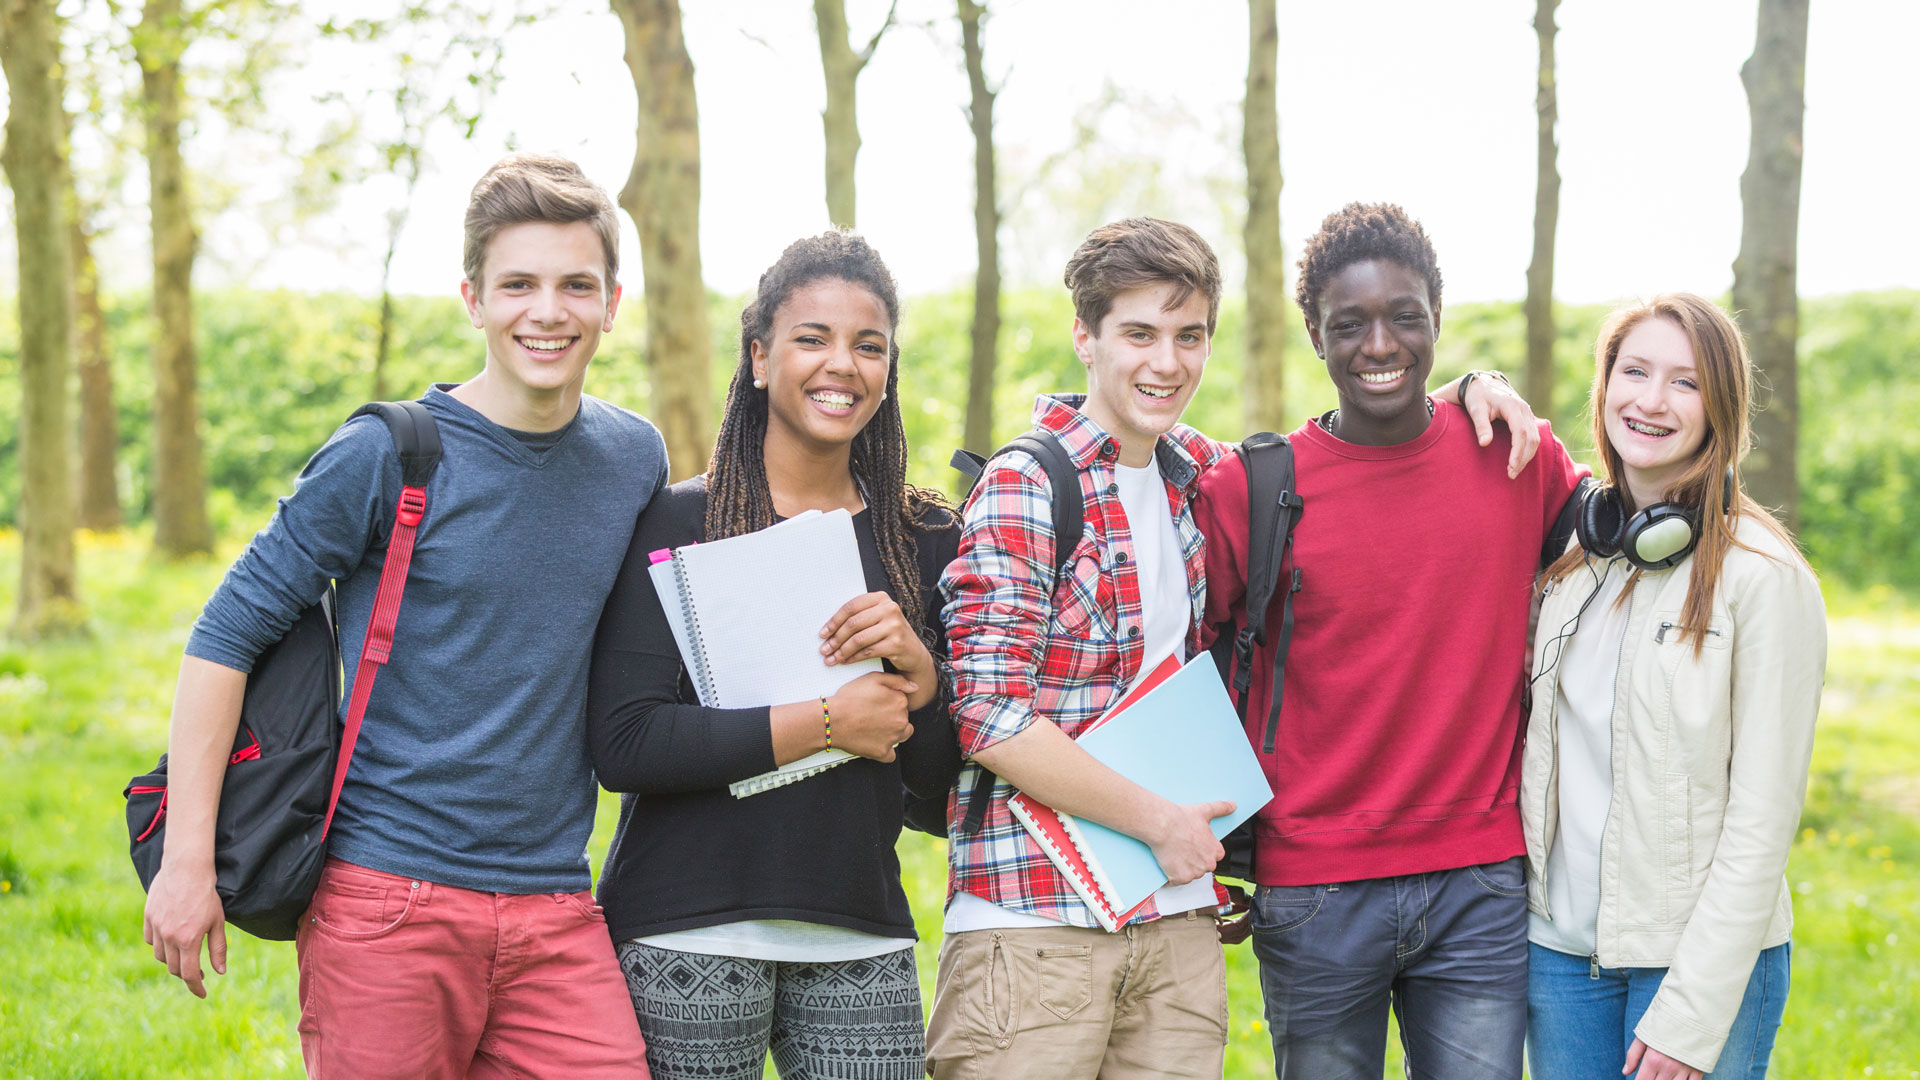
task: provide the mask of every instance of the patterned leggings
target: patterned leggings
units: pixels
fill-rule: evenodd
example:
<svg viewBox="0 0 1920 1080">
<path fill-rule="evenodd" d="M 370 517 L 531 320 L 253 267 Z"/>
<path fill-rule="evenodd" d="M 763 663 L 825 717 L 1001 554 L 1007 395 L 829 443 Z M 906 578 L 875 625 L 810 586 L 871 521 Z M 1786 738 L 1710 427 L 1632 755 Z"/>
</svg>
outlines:
<svg viewBox="0 0 1920 1080">
<path fill-rule="evenodd" d="M 869 959 L 821 963 L 787 963 L 679 952 L 626 941 L 616 947 L 647 1046 L 647 1061 L 655 1080 L 760 1080 L 769 1048 L 782 1080 L 917 1080 L 925 1075 L 924 1021 L 913 949 L 908 948 Z"/>
</svg>

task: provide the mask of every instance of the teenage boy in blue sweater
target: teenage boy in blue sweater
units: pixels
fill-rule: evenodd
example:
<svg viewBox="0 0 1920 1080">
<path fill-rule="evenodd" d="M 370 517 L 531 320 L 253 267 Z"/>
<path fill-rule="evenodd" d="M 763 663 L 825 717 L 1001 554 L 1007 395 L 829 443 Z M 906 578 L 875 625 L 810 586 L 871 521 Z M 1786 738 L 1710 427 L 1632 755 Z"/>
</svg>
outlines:
<svg viewBox="0 0 1920 1080">
<path fill-rule="evenodd" d="M 593 631 L 639 513 L 668 477 L 664 442 L 647 420 L 581 393 L 586 369 L 617 308 L 617 217 L 608 196 L 565 159 L 519 155 L 499 162 L 476 184 L 467 212 L 462 298 L 487 344 L 483 370 L 465 383 L 435 385 L 424 399 L 443 442 L 395 633 L 394 658 L 375 686 L 329 836 L 329 861 L 299 933 L 301 1040 L 311 1076 L 646 1076 L 644 1047 L 600 911 L 591 899 L 585 850 L 597 800 L 584 732 L 584 690 Z M 202 940 L 216 972 L 225 972 L 224 913 L 214 888 L 213 821 L 250 665 L 333 580 L 337 582 L 341 644 L 350 681 L 374 601 L 402 479 L 398 458 L 382 421 L 366 416 L 344 425 L 315 455 L 271 521 L 231 568 L 194 627 L 179 676 L 170 735 L 170 805 L 162 867 L 151 885 L 144 930 L 155 956 L 203 998 Z"/>
</svg>

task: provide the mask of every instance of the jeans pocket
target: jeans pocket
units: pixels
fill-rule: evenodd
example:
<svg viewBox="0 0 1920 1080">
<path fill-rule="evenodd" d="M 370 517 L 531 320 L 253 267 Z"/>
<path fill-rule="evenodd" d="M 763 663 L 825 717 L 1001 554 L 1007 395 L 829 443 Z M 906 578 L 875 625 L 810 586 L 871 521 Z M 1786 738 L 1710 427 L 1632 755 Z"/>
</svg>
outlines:
<svg viewBox="0 0 1920 1080">
<path fill-rule="evenodd" d="M 341 878 L 330 872 L 322 880 L 308 911 L 309 924 L 316 930 L 341 940 L 370 941 L 390 934 L 401 926 L 412 912 L 419 893 L 418 883 L 379 882 Z"/>
<path fill-rule="evenodd" d="M 1039 1004 L 1063 1020 L 1068 1020 L 1092 1001 L 1092 946 L 1044 946 L 1035 949 Z"/>
<path fill-rule="evenodd" d="M 1294 929 L 1312 919 L 1323 905 L 1326 893 L 1326 886 L 1263 886 L 1257 888 L 1251 904 L 1253 933 L 1264 936 L 1280 934 Z"/>
<path fill-rule="evenodd" d="M 569 906 L 590 923 L 605 923 L 604 909 L 596 903 L 592 892 L 560 894 Z"/>
<path fill-rule="evenodd" d="M 1466 867 L 1472 877 L 1482 888 L 1496 896 L 1513 898 L 1526 896 L 1525 869 L 1521 857 L 1515 857 L 1504 861 Z"/>
</svg>

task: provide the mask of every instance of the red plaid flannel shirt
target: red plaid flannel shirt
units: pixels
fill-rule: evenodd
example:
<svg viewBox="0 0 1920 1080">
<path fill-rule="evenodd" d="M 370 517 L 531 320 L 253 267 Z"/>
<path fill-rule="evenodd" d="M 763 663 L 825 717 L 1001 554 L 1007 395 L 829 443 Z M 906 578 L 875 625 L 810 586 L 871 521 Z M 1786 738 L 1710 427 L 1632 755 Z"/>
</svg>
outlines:
<svg viewBox="0 0 1920 1080">
<path fill-rule="evenodd" d="M 959 554 L 940 582 L 954 675 L 955 719 L 963 754 L 970 756 L 1020 732 L 1043 717 L 1074 737 L 1110 706 L 1138 672 L 1144 659 L 1141 598 L 1132 540 L 1115 485 L 1118 443 L 1079 410 L 1082 395 L 1042 395 L 1035 404 L 1034 425 L 1058 439 L 1077 468 L 1084 502 L 1084 537 L 1073 555 L 1073 574 L 1062 576 L 1052 533 L 1051 491 L 1043 466 L 1029 454 L 1015 449 L 992 460 L 966 504 Z M 1100 924 L 1007 807 L 1013 787 L 996 778 L 990 805 L 977 833 L 960 835 L 971 791 L 987 773 L 971 761 L 962 769 L 949 805 L 949 894 L 965 891 L 1003 907 L 1089 928 Z M 1156 452 L 1186 566 L 1192 615 L 1188 652 L 1197 653 L 1205 592 L 1203 540 L 1190 507 L 1200 473 L 1221 459 L 1227 447 L 1181 424 L 1157 442 Z M 1151 902 L 1135 922 L 1159 917 Z"/>
</svg>

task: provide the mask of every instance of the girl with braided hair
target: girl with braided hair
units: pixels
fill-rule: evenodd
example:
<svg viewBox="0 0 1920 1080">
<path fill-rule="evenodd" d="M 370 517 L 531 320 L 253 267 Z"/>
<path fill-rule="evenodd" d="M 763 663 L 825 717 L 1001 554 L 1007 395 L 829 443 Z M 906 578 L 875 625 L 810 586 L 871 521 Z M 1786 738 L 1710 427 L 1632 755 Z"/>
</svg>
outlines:
<svg viewBox="0 0 1920 1080">
<path fill-rule="evenodd" d="M 912 920 L 894 851 L 908 795 L 943 802 L 960 762 L 941 670 L 946 652 L 935 586 L 957 549 L 958 524 L 935 493 L 906 483 L 907 451 L 898 399 L 897 287 L 877 253 L 857 235 L 830 232 L 794 242 L 765 274 L 741 318 L 740 353 L 708 472 L 659 493 L 643 514 L 598 629 L 588 699 L 589 741 L 599 781 L 623 795 L 619 826 L 601 877 L 600 895 L 646 1042 L 653 1077 L 759 1077 L 769 1048 L 783 1078 L 923 1076 L 924 1042 Z M 868 588 L 817 630 L 830 665 L 882 656 L 888 670 L 856 679 L 828 698 L 753 709 L 709 709 L 699 705 L 647 570 L 652 550 L 753 532 L 805 511 L 852 511 Z M 859 757 L 806 780 L 735 800 L 727 785 L 819 751 L 829 743 Z"/>
</svg>

